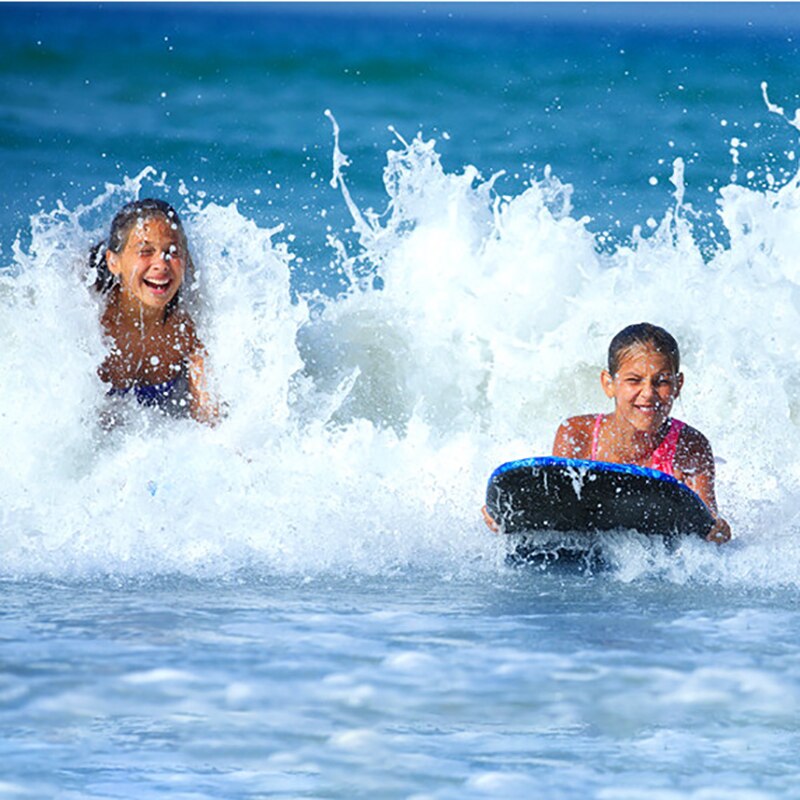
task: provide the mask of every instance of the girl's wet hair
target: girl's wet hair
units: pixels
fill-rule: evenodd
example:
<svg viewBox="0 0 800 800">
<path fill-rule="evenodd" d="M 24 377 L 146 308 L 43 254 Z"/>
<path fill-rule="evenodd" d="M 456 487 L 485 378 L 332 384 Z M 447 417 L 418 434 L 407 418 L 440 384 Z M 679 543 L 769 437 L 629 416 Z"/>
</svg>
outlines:
<svg viewBox="0 0 800 800">
<path fill-rule="evenodd" d="M 187 273 L 194 269 L 184 228 L 176 211 L 169 203 L 159 199 L 148 198 L 128 203 L 121 208 L 112 220 L 108 238 L 98 243 L 90 249 L 89 268 L 95 271 L 94 289 L 101 293 L 109 292 L 118 282 L 118 278 L 109 270 L 105 253 L 109 250 L 117 254 L 123 250 L 134 227 L 154 218 L 160 218 L 172 226 L 178 235 L 180 245 L 185 255 Z M 169 316 L 179 303 L 180 289 L 165 308 L 165 319 Z"/>
<path fill-rule="evenodd" d="M 677 342 L 673 336 L 663 328 L 649 323 L 644 322 L 628 326 L 615 335 L 609 346 L 608 353 L 608 371 L 613 376 L 617 374 L 623 359 L 632 349 L 642 346 L 650 347 L 667 356 L 670 360 L 673 371 L 677 374 L 680 370 L 680 354 Z"/>
</svg>

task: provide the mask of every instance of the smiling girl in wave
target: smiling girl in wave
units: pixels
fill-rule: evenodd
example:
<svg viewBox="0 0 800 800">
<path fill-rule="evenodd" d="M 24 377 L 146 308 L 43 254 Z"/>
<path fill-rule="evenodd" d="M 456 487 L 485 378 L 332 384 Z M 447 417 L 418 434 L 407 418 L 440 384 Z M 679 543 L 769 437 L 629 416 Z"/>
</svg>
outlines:
<svg viewBox="0 0 800 800">
<path fill-rule="evenodd" d="M 606 396 L 615 401 L 614 413 L 577 416 L 568 419 L 558 428 L 553 447 L 553 456 L 644 466 L 658 470 L 676 478 L 697 493 L 717 520 L 706 538 L 723 543 L 732 537 L 728 523 L 718 515 L 715 493 L 715 469 L 711 445 L 703 434 L 683 422 L 670 417 L 673 404 L 682 389 L 684 378 L 680 370 L 680 357 L 677 341 L 665 330 L 648 322 L 627 326 L 612 339 L 608 353 L 608 368 L 601 373 L 601 383 Z"/>
<path fill-rule="evenodd" d="M 205 370 L 206 350 L 197 335 L 191 316 L 180 305 L 180 288 L 192 263 L 184 230 L 176 211 L 163 200 L 147 199 L 126 204 L 113 219 L 108 239 L 93 248 L 89 265 L 96 270 L 95 288 L 109 297 L 100 321 L 110 341 L 110 351 L 97 373 L 109 386 L 109 396 L 131 397 L 143 405 L 156 407 L 173 416 L 191 415 L 195 420 L 212 424 L 218 417 L 218 408 L 208 392 Z"/>
</svg>

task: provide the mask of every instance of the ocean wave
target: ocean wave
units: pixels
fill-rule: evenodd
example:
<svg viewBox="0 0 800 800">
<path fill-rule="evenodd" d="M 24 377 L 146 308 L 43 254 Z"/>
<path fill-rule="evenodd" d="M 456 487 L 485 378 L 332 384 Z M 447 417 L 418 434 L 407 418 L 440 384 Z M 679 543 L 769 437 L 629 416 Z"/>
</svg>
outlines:
<svg viewBox="0 0 800 800">
<path fill-rule="evenodd" d="M 611 549 L 618 579 L 697 580 L 749 585 L 797 584 L 800 462 L 795 451 L 800 417 L 799 273 L 794 252 L 800 226 L 798 178 L 763 190 L 730 184 L 719 192 L 720 217 L 731 242 L 708 257 L 694 237 L 691 209 L 684 204 L 683 161 L 673 162 L 674 204 L 651 231 L 633 230 L 630 244 L 609 250 L 572 210 L 572 189 L 549 170 L 514 194 L 504 194 L 474 167 L 447 172 L 433 140 L 400 138 L 384 166 L 385 210 L 360 209 L 347 191 L 347 157 L 334 145 L 334 183 L 341 188 L 355 231 L 329 231 L 330 270 L 340 273 L 347 290 L 336 296 L 291 291 L 298 272 L 308 269 L 281 226 L 265 230 L 232 204 L 207 201 L 176 180 L 198 271 L 191 297 L 228 417 L 213 431 L 188 422 L 167 422 L 146 409 L 132 409 L 126 426 L 105 434 L 97 423 L 105 393 L 95 371 L 104 354 L 97 299 L 86 289 L 85 256 L 119 204 L 133 197 L 158 193 L 175 181 L 151 168 L 105 189 L 85 205 L 37 213 L 0 275 L 0 367 L 5 389 L 0 405 L 0 437 L 6 454 L 0 467 L 0 571 L 6 576 L 86 577 L 93 574 L 218 576 L 246 569 L 268 574 L 385 573 L 404 569 L 479 570 L 503 568 L 504 544 L 484 528 L 479 513 L 487 476 L 499 462 L 549 452 L 554 431 L 564 416 L 606 408 L 597 377 L 611 336 L 628 323 L 646 319 L 671 329 L 682 346 L 686 386 L 675 412 L 708 435 L 719 458 L 717 495 L 738 539 L 726 549 L 691 541 L 671 556 L 630 535 Z"/>
</svg>

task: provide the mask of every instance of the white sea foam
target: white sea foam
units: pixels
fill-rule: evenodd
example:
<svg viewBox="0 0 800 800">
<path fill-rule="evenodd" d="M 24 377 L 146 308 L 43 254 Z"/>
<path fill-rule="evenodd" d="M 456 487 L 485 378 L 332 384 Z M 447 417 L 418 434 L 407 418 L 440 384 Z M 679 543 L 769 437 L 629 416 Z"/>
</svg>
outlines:
<svg viewBox="0 0 800 800">
<path fill-rule="evenodd" d="M 517 196 L 503 196 L 471 166 L 452 174 L 443 169 L 434 143 L 418 137 L 387 154 L 385 215 L 357 209 L 348 194 L 359 242 L 349 248 L 334 237 L 332 255 L 352 281 L 351 291 L 338 298 L 314 298 L 319 314 L 289 296 L 295 258 L 280 229 L 261 229 L 236 208 L 187 199 L 182 209 L 199 274 L 186 292 L 210 351 L 216 385 L 228 408 L 228 418 L 215 430 L 133 409 L 127 426 L 104 435 L 96 422 L 105 394 L 95 370 L 105 351 L 98 320 L 100 306 L 82 278 L 87 252 L 122 201 L 160 192 L 165 179 L 149 169 L 74 210 L 60 207 L 32 218 L 29 247 L 18 243 L 0 281 L 4 312 L 0 318 L 0 437 L 5 455 L 0 463 L 0 568 L 3 574 L 89 575 L 97 573 L 221 575 L 240 569 L 310 575 L 328 571 L 379 574 L 411 566 L 445 571 L 495 568 L 502 563 L 503 544 L 485 530 L 479 515 L 487 475 L 501 461 L 549 452 L 555 428 L 564 416 L 608 408 L 597 381 L 608 341 L 623 325 L 647 319 L 671 329 L 682 345 L 686 385 L 675 414 L 707 433 L 719 457 L 718 496 L 738 538 L 726 549 L 690 541 L 676 554 L 655 551 L 635 536 L 613 546 L 621 580 L 655 574 L 679 582 L 696 579 L 751 585 L 798 583 L 800 374 L 800 274 L 795 253 L 800 234 L 800 178 L 765 192 L 732 185 L 719 192 L 720 212 L 731 242 L 705 261 L 691 231 L 691 210 L 683 205 L 683 164 L 674 164 L 675 204 L 647 238 L 635 230 L 631 245 L 604 254 L 584 221 L 571 215 L 570 188 L 549 172 Z M 346 161 L 336 145 L 334 179 L 344 186 Z"/>
</svg>

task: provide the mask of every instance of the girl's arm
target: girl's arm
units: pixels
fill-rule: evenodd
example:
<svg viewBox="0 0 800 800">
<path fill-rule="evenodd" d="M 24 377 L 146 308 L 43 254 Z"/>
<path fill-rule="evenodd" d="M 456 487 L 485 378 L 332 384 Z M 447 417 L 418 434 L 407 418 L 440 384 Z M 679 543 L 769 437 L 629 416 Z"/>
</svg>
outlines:
<svg viewBox="0 0 800 800">
<path fill-rule="evenodd" d="M 484 521 L 487 526 L 491 530 L 496 533 L 500 531 L 500 527 L 496 521 L 492 518 L 488 512 L 487 506 L 485 504 L 481 510 Z"/>
<path fill-rule="evenodd" d="M 702 499 L 715 519 L 715 523 L 706 537 L 707 540 L 721 543 L 729 541 L 731 537 L 731 530 L 729 524 L 719 515 L 715 493 L 715 468 L 713 454 L 710 443 L 704 436 L 694 429 L 686 428 L 681 444 L 686 448 L 682 458 L 685 462 L 685 466 L 682 470 L 682 481 Z"/>
<path fill-rule="evenodd" d="M 180 343 L 188 368 L 188 381 L 191 398 L 190 403 L 190 411 L 192 418 L 199 422 L 213 426 L 218 422 L 220 415 L 219 406 L 209 388 L 206 364 L 207 352 L 195 329 L 194 322 L 188 314 L 182 312 L 181 316 L 175 315 L 174 324 L 180 328 Z"/>
<path fill-rule="evenodd" d="M 206 351 L 200 344 L 190 355 L 188 359 L 189 365 L 189 385 L 191 396 L 191 415 L 196 421 L 214 426 L 219 421 L 219 407 L 209 390 L 205 364 Z"/>
</svg>

